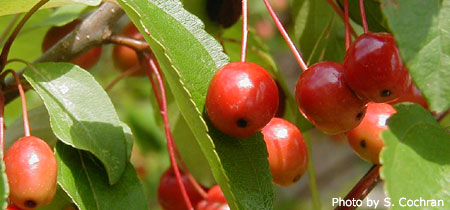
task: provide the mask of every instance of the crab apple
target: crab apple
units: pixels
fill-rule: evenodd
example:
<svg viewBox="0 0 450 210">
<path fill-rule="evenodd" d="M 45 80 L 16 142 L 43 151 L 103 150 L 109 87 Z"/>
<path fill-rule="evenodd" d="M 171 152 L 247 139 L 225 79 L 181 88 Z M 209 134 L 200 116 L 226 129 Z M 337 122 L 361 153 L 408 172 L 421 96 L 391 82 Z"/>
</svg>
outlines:
<svg viewBox="0 0 450 210">
<path fill-rule="evenodd" d="M 336 134 L 345 132 L 357 126 L 360 122 L 365 112 L 365 102 L 359 99 L 347 85 L 344 80 L 344 66 L 339 63 L 327 61 L 312 65 L 308 70 L 302 73 L 296 85 L 295 96 L 300 112 L 312 123 L 319 129 L 328 134 Z"/>
<path fill-rule="evenodd" d="M 165 172 L 160 179 L 158 189 L 158 201 L 162 208 L 166 210 L 181 210 L 188 209 L 185 203 L 177 181 L 176 176 L 171 166 L 169 169 L 165 171 Z M 186 191 L 191 202 L 193 206 L 203 199 L 202 197 L 184 173 L 182 173 L 181 175 L 182 182 L 185 187 Z"/>
<path fill-rule="evenodd" d="M 308 157 L 307 147 L 300 131 L 295 125 L 281 118 L 274 118 L 263 128 L 262 132 L 269 156 L 268 159 L 273 178 L 273 182 L 282 186 L 288 186 L 293 184 L 300 179 L 307 169 Z"/>
<path fill-rule="evenodd" d="M 344 65 L 346 70 L 344 73 L 345 80 L 352 90 L 363 100 L 376 102 L 378 103 L 391 101 L 397 99 L 405 93 L 411 84 L 411 79 L 407 68 L 404 66 L 393 36 L 387 33 L 367 33 L 358 37 L 352 44 L 347 51 L 344 60 Z"/>
<path fill-rule="evenodd" d="M 21 210 L 21 209 L 12 204 L 8 204 L 7 208 L 5 209 L 8 210 Z"/>
<path fill-rule="evenodd" d="M 242 4 L 241 0 L 207 0 L 206 7 L 208 16 L 212 21 L 216 22 L 220 25 L 225 28 L 228 28 L 235 24 L 239 19 L 241 15 L 242 11 Z"/>
<path fill-rule="evenodd" d="M 387 129 L 387 119 L 393 114 L 397 112 L 390 104 L 384 103 L 369 103 L 368 105 L 366 114 L 361 123 L 355 128 L 346 133 L 350 145 L 355 152 L 362 158 L 375 164 L 379 164 L 379 154 L 381 150 L 384 145 L 384 143 L 381 137 L 381 132 Z"/>
<path fill-rule="evenodd" d="M 415 84 L 412 83 L 411 85 L 406 92 L 406 93 L 401 96 L 401 97 L 394 101 L 388 103 L 392 105 L 404 102 L 410 102 L 418 104 L 422 106 L 426 109 L 428 109 L 428 105 L 426 99 L 425 99 L 420 91 Z"/>
<path fill-rule="evenodd" d="M 197 204 L 196 210 L 228 210 L 230 209 L 222 191 L 219 185 L 215 185 L 208 191 L 206 199 L 202 201 Z"/>
<path fill-rule="evenodd" d="M 52 200 L 56 192 L 57 170 L 57 164 L 56 159 L 52 150 L 45 141 L 33 136 L 28 136 L 19 139 L 10 147 L 6 153 L 4 158 L 10 191 L 9 199 L 17 206 L 22 209 L 34 209 L 49 204 Z"/>
<path fill-rule="evenodd" d="M 113 49 L 113 55 L 112 53 L 114 63 L 118 68 L 119 70 L 124 71 L 125 71 L 139 64 L 138 56 L 135 50 L 129 47 L 122 45 L 115 45 Z M 143 38 L 142 34 L 141 34 L 133 23 L 129 23 L 122 31 L 121 33 L 126 36 L 135 39 L 142 40 Z M 135 72 L 132 76 L 142 76 L 146 75 L 145 70 L 144 72 L 141 68 Z"/>
<path fill-rule="evenodd" d="M 59 27 L 52 27 L 46 34 L 43 41 L 42 46 L 42 51 L 44 52 L 51 48 L 53 45 L 63 38 L 68 34 L 75 29 L 75 27 L 81 23 L 81 20 L 77 19 L 63 26 Z M 74 64 L 78 65 L 84 69 L 88 70 L 94 66 L 99 60 L 101 55 L 102 49 L 101 45 L 92 49 L 83 54 L 71 61 Z"/>
<path fill-rule="evenodd" d="M 206 111 L 211 121 L 217 129 L 229 135 L 242 138 L 247 137 L 261 130 L 274 116 L 277 111 L 279 103 L 279 98 L 278 89 L 276 83 L 263 67 L 253 63 L 247 62 L 233 62 L 224 66 L 215 74 L 210 83 L 206 99 Z"/>
</svg>

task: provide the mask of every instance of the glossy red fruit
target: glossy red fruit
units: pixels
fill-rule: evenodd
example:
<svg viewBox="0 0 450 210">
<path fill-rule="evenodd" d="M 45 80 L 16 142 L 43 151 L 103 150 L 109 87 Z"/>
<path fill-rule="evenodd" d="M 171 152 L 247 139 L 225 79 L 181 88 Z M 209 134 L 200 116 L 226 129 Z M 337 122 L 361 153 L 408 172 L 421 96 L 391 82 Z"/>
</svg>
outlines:
<svg viewBox="0 0 450 210">
<path fill-rule="evenodd" d="M 364 100 L 376 102 L 386 102 L 394 100 L 403 95 L 409 87 L 411 83 L 410 75 L 403 63 L 401 58 L 393 36 L 387 33 L 367 33 L 358 37 L 352 45 L 348 48 L 344 61 L 344 65 L 346 69 L 344 76 L 347 83 L 355 92 L 356 94 Z"/>
<path fill-rule="evenodd" d="M 267 148 L 268 154 L 269 155 L 268 159 L 273 178 L 273 182 L 282 186 L 288 186 L 293 184 L 300 179 L 307 169 L 308 157 L 307 147 L 300 131 L 295 125 L 281 118 L 273 118 L 263 129 L 262 131 Z"/>
<path fill-rule="evenodd" d="M 366 114 L 359 126 L 351 130 L 346 134 L 350 145 L 355 152 L 363 159 L 376 164 L 379 164 L 379 154 L 381 150 L 384 145 L 384 143 L 381 137 L 381 132 L 387 129 L 387 119 L 393 114 L 397 112 L 390 104 L 382 103 L 369 103 L 368 105 Z"/>
<path fill-rule="evenodd" d="M 125 71 L 139 64 L 138 56 L 135 50 L 126 46 L 122 45 L 115 45 L 113 49 L 113 59 L 114 63 L 118 68 L 119 70 L 124 71 Z M 142 34 L 141 34 L 133 23 L 129 23 L 122 31 L 122 34 L 128 37 L 140 40 L 144 39 L 143 38 Z M 142 76 L 147 74 L 141 69 L 137 70 L 132 76 Z"/>
<path fill-rule="evenodd" d="M 196 207 L 196 210 L 228 210 L 230 209 L 222 191 L 219 185 L 215 185 L 208 191 L 207 198 L 204 200 L 198 203 Z"/>
<path fill-rule="evenodd" d="M 158 201 L 161 206 L 164 210 L 181 210 L 188 209 L 185 203 L 181 192 L 179 188 L 177 180 L 176 181 L 176 176 L 172 168 L 170 168 L 161 176 L 158 189 Z M 186 175 L 182 173 L 182 181 L 184 185 L 190 200 L 193 206 L 194 206 L 203 199 L 202 197 L 191 183 Z"/>
<path fill-rule="evenodd" d="M 16 205 L 8 204 L 7 208 L 5 209 L 8 210 L 21 210 L 21 209 L 15 206 Z"/>
<path fill-rule="evenodd" d="M 343 74 L 344 68 L 341 63 L 329 62 L 321 62 L 313 65 L 300 76 L 296 86 L 295 95 L 298 106 L 303 115 L 319 129 L 328 134 L 336 134 L 345 132 L 357 126 L 360 122 L 365 112 L 365 102 L 359 99 L 345 83 Z"/>
<path fill-rule="evenodd" d="M 400 98 L 394 101 L 388 103 L 392 105 L 404 102 L 409 102 L 416 103 L 422 106 L 426 109 L 428 109 L 428 105 L 425 98 L 423 96 L 419 89 L 418 90 L 417 86 L 412 83 L 410 87 L 408 88 L 407 92 L 403 94 Z"/>
<path fill-rule="evenodd" d="M 266 72 L 264 68 L 256 64 L 247 62 L 234 62 L 226 65 L 219 70 L 214 76 L 210 83 L 206 100 L 206 111 L 211 121 L 217 129 L 229 135 L 236 137 L 247 137 L 261 130 L 274 116 L 278 108 L 279 98 L 277 86 L 271 76 Z"/>
<path fill-rule="evenodd" d="M 43 41 L 42 46 L 42 51 L 45 52 L 50 48 L 56 43 L 63 38 L 69 33 L 74 30 L 77 25 L 82 21 L 77 19 L 63 26 L 59 27 L 52 27 L 46 34 Z M 102 49 L 101 45 L 92 49 L 71 61 L 74 64 L 78 65 L 84 69 L 88 70 L 94 66 L 99 60 L 101 55 Z"/>
<path fill-rule="evenodd" d="M 56 159 L 52 150 L 45 141 L 33 136 L 28 136 L 18 140 L 9 148 L 4 157 L 6 172 L 10 189 L 10 194 L 9 198 L 14 204 L 22 209 L 34 209 L 51 202 L 56 192 L 57 170 L 57 164 Z"/>
</svg>

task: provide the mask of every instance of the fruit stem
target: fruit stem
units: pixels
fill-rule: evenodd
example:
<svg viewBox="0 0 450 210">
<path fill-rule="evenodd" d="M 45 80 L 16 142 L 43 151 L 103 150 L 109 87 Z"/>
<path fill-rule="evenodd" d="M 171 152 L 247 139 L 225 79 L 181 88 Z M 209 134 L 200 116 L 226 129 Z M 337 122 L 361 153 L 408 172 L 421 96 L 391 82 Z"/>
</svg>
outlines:
<svg viewBox="0 0 450 210">
<path fill-rule="evenodd" d="M 3 161 L 4 149 L 5 145 L 4 134 L 5 123 L 4 118 L 4 114 L 5 98 L 3 93 L 3 89 L 2 91 L 0 87 L 0 134 L 1 158 Z"/>
<path fill-rule="evenodd" d="M 248 35 L 248 1 L 246 0 L 242 0 L 242 31 L 241 50 L 241 62 L 245 62 L 246 60 L 247 49 Z"/>
<path fill-rule="evenodd" d="M 350 32 L 349 15 L 348 0 L 344 0 L 344 4 L 345 22 L 345 43 L 346 51 L 349 48 L 352 40 L 351 39 Z"/>
<path fill-rule="evenodd" d="M 380 177 L 379 173 L 380 165 L 373 165 L 369 170 L 360 180 L 346 196 L 343 200 L 353 200 L 353 199 L 362 201 L 381 180 Z M 334 209 L 337 210 L 345 210 L 354 209 L 357 207 L 355 206 L 349 205 L 351 206 L 347 206 L 343 205 L 345 206 L 339 206 Z"/>
<path fill-rule="evenodd" d="M 119 45 L 123 45 L 131 48 L 135 50 L 136 51 L 145 51 L 150 50 L 149 46 L 147 42 L 135 39 L 132 38 L 119 35 L 111 35 L 107 40 L 107 42 Z"/>
<path fill-rule="evenodd" d="M 362 23 L 364 29 L 364 33 L 368 33 L 369 32 L 368 25 L 366 17 L 364 4 L 364 0 L 359 0 L 360 6 L 360 11 Z"/>
<path fill-rule="evenodd" d="M 11 73 L 13 76 L 16 82 L 19 93 L 21 98 L 22 108 L 23 121 L 24 129 L 25 136 L 30 136 L 31 134 L 30 130 L 27 105 L 25 93 L 21 82 L 19 76 L 13 70 L 9 69 L 8 68 L 1 76 L 2 80 L 5 78 L 8 73 Z"/>
<path fill-rule="evenodd" d="M 312 198 L 313 208 L 313 209 L 318 210 L 322 209 L 321 208 L 320 196 L 319 196 L 316 178 L 313 160 L 312 153 L 312 145 L 311 143 L 310 132 L 309 131 L 303 132 L 301 132 L 307 145 L 308 153 L 308 164 L 307 168 L 308 172 L 309 185 Z"/>
<path fill-rule="evenodd" d="M 3 71 L 3 70 L 6 65 L 9 52 L 12 45 L 14 41 L 18 34 L 25 24 L 34 13 L 41 7 L 49 1 L 50 0 L 41 0 L 28 11 L 15 28 L 14 30 L 8 38 L 4 46 L 0 55 L 0 72 Z"/>
<path fill-rule="evenodd" d="M 203 188 L 197 181 L 189 171 L 187 167 L 182 159 L 177 147 L 174 147 L 176 157 L 178 160 L 181 166 L 181 167 L 188 179 L 194 187 L 198 193 L 202 196 L 203 199 L 206 199 L 207 195 L 207 193 Z"/>
<path fill-rule="evenodd" d="M 106 92 L 108 92 L 119 82 L 126 77 L 127 77 L 138 71 L 140 69 L 140 65 L 138 64 L 137 64 L 123 72 L 118 76 L 110 83 L 109 83 L 105 89 Z"/>
<path fill-rule="evenodd" d="M 344 24 L 346 19 L 344 13 L 337 5 L 334 0 L 327 0 L 327 1 L 333 9 L 341 18 L 344 22 Z M 352 26 L 350 25 L 349 24 L 350 28 L 350 31 L 352 36 L 357 37 L 357 35 Z"/>
<path fill-rule="evenodd" d="M 266 6 L 268 11 L 272 17 L 272 18 L 278 29 L 281 34 L 290 48 L 292 52 L 300 66 L 303 71 L 306 71 L 308 67 L 307 66 L 305 62 L 299 52 L 295 46 L 293 42 L 290 38 L 287 32 L 283 26 L 280 20 L 271 6 L 269 2 L 269 0 L 263 0 Z"/>
<path fill-rule="evenodd" d="M 187 193 L 185 187 L 182 182 L 181 176 L 175 156 L 175 146 L 171 131 L 170 130 L 170 126 L 168 117 L 166 96 L 165 92 L 165 88 L 161 73 L 154 60 L 148 54 L 144 53 L 144 59 L 146 66 L 151 68 L 145 68 L 147 75 L 151 81 L 153 81 L 152 74 L 153 72 L 156 77 L 159 86 L 159 90 L 161 98 L 161 103 L 159 103 L 162 117 L 163 119 L 169 153 L 171 164 L 173 168 L 176 178 L 186 206 L 189 210 L 193 209 L 191 202 Z M 153 89 L 153 90 L 157 96 L 156 90 L 157 89 Z"/>
</svg>

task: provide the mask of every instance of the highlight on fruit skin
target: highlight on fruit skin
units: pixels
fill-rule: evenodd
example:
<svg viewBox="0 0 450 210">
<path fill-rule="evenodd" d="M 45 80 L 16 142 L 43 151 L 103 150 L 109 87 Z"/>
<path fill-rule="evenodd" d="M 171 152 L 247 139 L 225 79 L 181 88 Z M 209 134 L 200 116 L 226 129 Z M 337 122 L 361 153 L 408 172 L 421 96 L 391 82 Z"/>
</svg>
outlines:
<svg viewBox="0 0 450 210">
<path fill-rule="evenodd" d="M 215 185 L 208 191 L 207 196 L 206 198 L 198 203 L 195 209 L 198 210 L 229 210 L 230 208 L 219 185 Z"/>
<path fill-rule="evenodd" d="M 308 153 L 306 144 L 300 131 L 295 125 L 281 118 L 274 118 L 263 128 L 262 132 L 269 156 L 268 159 L 273 178 L 273 182 L 282 186 L 288 186 L 293 184 L 298 181 L 305 172 L 306 172 L 308 163 Z"/>
<path fill-rule="evenodd" d="M 279 104 L 279 98 L 278 89 L 276 83 L 263 67 L 253 63 L 247 62 L 233 62 L 226 65 L 216 72 L 210 83 L 206 99 L 206 112 L 211 122 L 216 128 L 224 133 L 235 137 L 242 138 L 250 136 L 261 130 L 276 114 Z"/>
<path fill-rule="evenodd" d="M 177 181 L 176 176 L 174 172 L 172 167 L 169 167 L 164 173 L 161 177 L 159 182 L 158 191 L 158 202 L 164 210 L 183 210 L 188 209 L 185 203 Z M 181 173 L 181 177 L 183 185 L 184 185 L 189 198 L 193 206 L 194 206 L 203 199 L 200 193 L 196 189 L 192 183 L 191 183 L 186 175 L 180 171 Z"/>
<path fill-rule="evenodd" d="M 379 154 L 382 149 L 384 145 L 381 135 L 382 131 L 388 129 L 387 120 L 397 111 L 390 104 L 384 103 L 369 103 L 368 105 L 366 114 L 361 123 L 355 128 L 346 133 L 349 143 L 354 152 L 359 155 L 362 159 L 366 160 L 375 164 L 379 164 Z"/>
<path fill-rule="evenodd" d="M 344 79 L 344 74 L 345 69 L 343 65 L 336 62 L 327 61 L 317 63 L 309 67 L 305 72 L 301 74 L 297 82 L 295 92 L 295 98 L 300 112 L 318 129 L 328 134 L 337 134 L 345 132 L 357 126 L 361 121 L 365 113 L 366 102 L 359 99 L 347 85 Z"/>
<path fill-rule="evenodd" d="M 393 35 L 386 33 L 365 33 L 358 37 L 347 50 L 344 60 L 345 71 L 344 74 L 345 80 L 351 89 L 363 100 L 370 102 L 375 102 L 379 103 L 392 101 L 402 96 L 407 90 L 411 83 L 411 78 L 407 69 L 404 65 L 398 48 L 397 47 Z"/>
<path fill-rule="evenodd" d="M 81 20 L 77 19 L 63 26 L 57 27 L 52 27 L 46 34 L 43 41 L 42 46 L 42 52 L 44 52 L 51 48 L 55 44 L 76 28 L 81 22 Z M 102 50 L 102 46 L 97 46 L 99 47 L 95 47 L 76 58 L 71 61 L 74 64 L 79 66 L 84 69 L 88 70 L 97 64 L 101 56 Z"/>
<path fill-rule="evenodd" d="M 33 136 L 27 136 L 19 139 L 9 148 L 4 157 L 6 172 L 10 189 L 9 199 L 14 203 L 14 205 L 22 209 L 34 209 L 48 204 L 52 201 L 56 191 L 57 173 L 57 164 L 55 156 L 52 150 L 45 141 Z"/>
</svg>

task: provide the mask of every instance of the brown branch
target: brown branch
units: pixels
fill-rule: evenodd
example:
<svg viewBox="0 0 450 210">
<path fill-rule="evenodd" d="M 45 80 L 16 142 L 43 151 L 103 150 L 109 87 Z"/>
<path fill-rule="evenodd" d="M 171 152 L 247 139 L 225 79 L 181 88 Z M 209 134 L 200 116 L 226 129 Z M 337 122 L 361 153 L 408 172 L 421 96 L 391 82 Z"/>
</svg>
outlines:
<svg viewBox="0 0 450 210">
<path fill-rule="evenodd" d="M 83 21 L 76 29 L 67 35 L 32 63 L 45 62 L 70 61 L 94 47 L 105 43 L 113 34 L 113 28 L 125 12 L 115 3 L 105 2 L 95 11 L 85 19 Z M 18 97 L 18 93 L 10 93 L 12 94 L 5 93 L 6 104 Z M 4 81 L 3 87 L 6 88 L 15 84 L 13 78 L 9 78 Z M 22 77 L 24 69 L 23 69 L 17 73 L 21 76 L 22 81 L 24 81 Z M 28 83 L 24 82 L 25 87 L 26 85 Z"/>
<path fill-rule="evenodd" d="M 363 201 L 365 198 L 377 184 L 381 181 L 379 172 L 380 166 L 381 165 L 373 165 L 365 175 L 360 180 L 347 195 L 344 199 L 344 201 L 351 200 L 359 200 Z M 347 210 L 354 209 L 358 206 L 349 206 L 343 205 L 335 208 L 335 210 Z"/>
<path fill-rule="evenodd" d="M 123 45 L 131 48 L 135 50 L 136 51 L 149 51 L 150 49 L 150 48 L 147 42 L 124 36 L 114 34 L 109 37 L 109 39 L 105 40 L 106 42 L 115 44 L 119 45 Z"/>
</svg>

